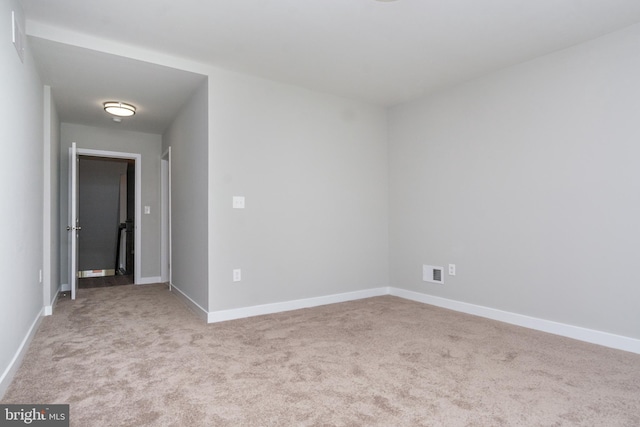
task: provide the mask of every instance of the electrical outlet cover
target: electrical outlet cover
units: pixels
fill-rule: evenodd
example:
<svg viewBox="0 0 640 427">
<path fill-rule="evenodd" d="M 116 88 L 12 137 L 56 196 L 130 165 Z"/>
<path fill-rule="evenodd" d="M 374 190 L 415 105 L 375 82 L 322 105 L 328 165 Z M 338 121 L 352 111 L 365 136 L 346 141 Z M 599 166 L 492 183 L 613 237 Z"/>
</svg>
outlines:
<svg viewBox="0 0 640 427">
<path fill-rule="evenodd" d="M 233 208 L 236 209 L 244 209 L 245 207 L 245 198 L 241 196 L 234 196 L 233 199 Z"/>
</svg>

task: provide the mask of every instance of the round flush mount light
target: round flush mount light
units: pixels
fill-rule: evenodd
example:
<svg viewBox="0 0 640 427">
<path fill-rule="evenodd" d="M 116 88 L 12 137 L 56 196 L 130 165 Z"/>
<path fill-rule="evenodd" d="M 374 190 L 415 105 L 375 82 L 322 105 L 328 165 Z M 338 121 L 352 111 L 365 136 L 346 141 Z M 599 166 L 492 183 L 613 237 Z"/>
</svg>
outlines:
<svg viewBox="0 0 640 427">
<path fill-rule="evenodd" d="M 136 111 L 136 107 L 130 104 L 119 102 L 112 101 L 110 102 L 105 102 L 103 105 L 106 112 L 115 116 L 122 117 L 126 117 L 133 116 Z"/>
</svg>

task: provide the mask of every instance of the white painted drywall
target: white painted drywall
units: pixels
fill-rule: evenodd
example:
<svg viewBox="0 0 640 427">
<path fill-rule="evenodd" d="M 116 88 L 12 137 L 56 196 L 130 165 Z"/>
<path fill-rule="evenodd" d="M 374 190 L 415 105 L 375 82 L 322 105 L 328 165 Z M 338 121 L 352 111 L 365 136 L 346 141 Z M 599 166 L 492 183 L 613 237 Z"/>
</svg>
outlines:
<svg viewBox="0 0 640 427">
<path fill-rule="evenodd" d="M 640 43 L 640 24 L 622 31 L 504 70 L 390 110 L 390 222 L 391 286 L 634 338 L 640 338 L 640 271 L 637 267 L 640 237 Z M 445 276 L 445 285 L 421 282 L 421 264 L 440 265 L 457 264 L 457 276 Z"/>
<path fill-rule="evenodd" d="M 138 247 L 141 252 L 141 272 L 142 279 L 149 277 L 160 277 L 160 222 L 161 218 L 160 207 L 160 160 L 162 145 L 162 140 L 160 135 L 86 126 L 77 124 L 61 123 L 60 165 L 60 227 L 61 237 L 60 241 L 61 279 L 63 284 L 68 283 L 68 243 L 66 225 L 68 218 L 68 150 L 72 142 L 76 142 L 78 148 L 141 154 L 142 184 L 142 206 L 150 206 L 152 214 L 146 215 L 142 214 L 141 233 L 141 243 Z"/>
<path fill-rule="evenodd" d="M 194 93 L 181 110 L 176 118 L 163 135 L 163 151 L 171 146 L 171 196 L 172 248 L 173 262 L 171 271 L 173 284 L 181 291 L 206 311 L 208 307 L 208 223 L 208 192 L 208 110 L 207 103 L 208 89 L 206 80 Z"/>
<path fill-rule="evenodd" d="M 60 234 L 59 230 L 60 216 L 59 204 L 60 134 L 59 120 L 55 104 L 51 95 L 51 90 L 50 86 L 45 86 L 44 95 L 44 160 L 43 164 L 44 178 L 43 243 L 43 297 L 44 305 L 52 308 L 52 304 L 60 287 L 60 255 L 58 250 Z"/>
<path fill-rule="evenodd" d="M 44 180 L 43 167 L 43 118 L 44 92 L 28 44 L 22 64 L 12 43 L 11 11 L 15 11 L 23 29 L 24 23 L 19 2 L 14 0 L 0 2 L 0 92 L 8 102 L 0 103 L 0 139 L 3 151 L 3 163 L 0 169 L 0 195 L 3 205 L 0 215 L 2 234 L 0 241 L 0 266 L 3 276 L 0 284 L 0 397 L 4 392 L 13 368 L 17 367 L 16 359 L 33 325 L 37 322 L 43 306 L 43 287 L 39 279 L 39 272 L 43 267 L 43 186 Z"/>
<path fill-rule="evenodd" d="M 206 225 L 208 241 L 203 245 L 198 234 L 183 253 L 178 253 L 174 242 L 174 283 L 205 310 L 215 310 L 322 296 L 388 285 L 388 277 L 386 117 L 384 109 L 363 103 L 221 70 L 207 65 L 104 39 L 97 39 L 59 29 L 32 26 L 36 36 L 206 75 L 209 79 L 207 128 L 188 129 L 191 119 L 182 116 L 164 135 L 164 146 L 184 144 L 180 137 L 204 142 L 202 131 L 207 133 L 205 146 L 195 146 L 175 156 L 183 156 L 182 170 L 174 180 L 183 180 L 184 198 L 196 204 L 183 206 L 185 218 L 195 219 L 194 223 L 174 223 L 174 227 L 192 228 L 200 233 Z M 230 211 L 231 197 L 244 192 L 248 202 L 245 218 Z M 230 272 L 238 266 L 243 269 L 242 287 L 233 286 Z M 192 98 L 183 109 L 200 109 L 198 101 Z M 182 278 L 175 276 L 179 262 L 185 262 Z M 185 254 L 206 257 L 206 263 Z M 66 182 L 66 170 L 64 165 L 60 177 Z M 207 169 L 205 173 L 199 169 L 202 163 Z M 190 181 L 195 187 L 188 190 Z M 196 269 L 189 272 L 187 265 Z"/>
<path fill-rule="evenodd" d="M 294 300 L 388 286 L 387 225 L 387 129 L 384 109 L 367 104 L 230 72 L 218 71 L 211 74 L 209 80 L 210 145 L 209 150 L 209 307 L 212 311 Z M 245 196 L 246 209 L 232 209 L 232 196 Z M 232 282 L 232 269 L 242 269 L 242 282 Z"/>
</svg>

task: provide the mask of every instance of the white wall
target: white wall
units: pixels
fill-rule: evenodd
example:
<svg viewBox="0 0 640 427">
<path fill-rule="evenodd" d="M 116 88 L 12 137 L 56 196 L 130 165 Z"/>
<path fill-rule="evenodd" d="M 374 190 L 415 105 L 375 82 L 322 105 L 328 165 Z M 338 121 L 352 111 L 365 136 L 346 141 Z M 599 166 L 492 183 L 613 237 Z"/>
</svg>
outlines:
<svg viewBox="0 0 640 427">
<path fill-rule="evenodd" d="M 194 93 L 181 110 L 176 118 L 163 135 L 163 150 L 171 147 L 172 250 L 173 257 L 172 270 L 172 282 L 178 289 L 206 311 L 208 307 L 208 226 L 207 222 L 208 214 L 207 190 L 208 186 L 208 109 L 207 105 L 208 87 L 206 80 Z"/>
<path fill-rule="evenodd" d="M 392 286 L 629 337 L 640 338 L 640 271 L 637 267 L 640 237 L 640 79 L 640 25 L 507 69 L 390 110 L 390 238 Z M 444 286 L 421 282 L 421 264 L 457 264 L 457 276 L 446 276 Z"/>
<path fill-rule="evenodd" d="M 217 71 L 211 74 L 209 80 L 210 145 L 209 150 L 209 257 L 210 277 L 209 309 L 213 311 L 329 295 L 380 287 L 388 285 L 387 194 L 387 129 L 384 109 L 367 104 L 230 72 Z M 245 196 L 246 209 L 232 209 L 232 196 Z M 242 270 L 242 282 L 232 282 L 232 269 Z"/>
<path fill-rule="evenodd" d="M 44 97 L 44 197 L 43 224 L 43 275 L 44 287 L 43 300 L 47 314 L 52 314 L 53 304 L 60 286 L 60 255 L 58 250 L 60 233 L 59 231 L 60 215 L 59 207 L 60 137 L 59 119 L 49 86 L 45 86 Z"/>
<path fill-rule="evenodd" d="M 141 243 L 136 242 L 137 250 L 141 251 L 141 275 L 143 281 L 155 280 L 161 276 L 160 259 L 160 225 L 161 221 L 160 200 L 160 160 L 162 145 L 161 135 L 102 128 L 66 123 L 61 123 L 60 165 L 60 231 L 61 279 L 63 284 L 68 284 L 68 240 L 66 226 L 68 219 L 68 151 L 72 142 L 76 142 L 78 148 L 141 154 L 142 189 L 141 206 L 150 206 L 151 214 L 147 215 L 142 214 L 141 223 Z"/>
<path fill-rule="evenodd" d="M 208 241 L 203 246 L 198 234 L 188 254 L 204 254 L 207 266 L 174 249 L 174 274 L 179 267 L 176 263 L 184 262 L 184 281 L 176 285 L 205 310 L 220 310 L 380 287 L 388 285 L 387 176 L 386 115 L 382 108 L 226 71 L 207 65 L 104 39 L 97 39 L 59 29 L 41 29 L 32 35 L 209 76 L 208 102 L 207 144 L 203 147 L 186 148 L 182 154 L 184 166 L 177 179 L 183 180 L 185 193 L 180 196 L 194 203 L 184 217 L 196 219 L 197 233 L 207 228 Z M 183 116 L 164 135 L 164 145 L 180 146 L 181 137 L 201 141 L 203 126 L 192 129 L 180 122 L 191 123 Z M 241 214 L 230 209 L 232 195 L 247 196 L 247 209 Z M 240 286 L 231 282 L 231 270 L 240 267 L 245 275 Z M 192 108 L 201 101 L 191 98 L 184 109 Z M 198 167 L 206 164 L 206 176 Z M 189 180 L 197 187 L 187 190 Z M 63 167 L 62 179 L 66 180 L 66 171 Z M 186 266 L 196 266 L 190 273 Z M 206 215 L 204 221 L 196 215 Z"/>
<path fill-rule="evenodd" d="M 19 355 L 23 343 L 38 319 L 43 305 L 43 286 L 39 279 L 39 273 L 43 266 L 43 161 L 43 106 L 44 102 L 43 88 L 27 45 L 23 64 L 20 60 L 12 43 L 11 11 L 16 11 L 23 29 L 22 13 L 18 0 L 0 2 L 0 89 L 4 97 L 11 102 L 0 103 L 0 138 L 3 150 L 3 164 L 0 170 L 0 196 L 3 202 L 3 208 L 0 212 L 0 221 L 3 225 L 2 239 L 0 239 L 0 265 L 3 277 L 0 283 L 0 396 L 3 394 L 13 371 L 17 366 L 13 359 Z"/>
</svg>

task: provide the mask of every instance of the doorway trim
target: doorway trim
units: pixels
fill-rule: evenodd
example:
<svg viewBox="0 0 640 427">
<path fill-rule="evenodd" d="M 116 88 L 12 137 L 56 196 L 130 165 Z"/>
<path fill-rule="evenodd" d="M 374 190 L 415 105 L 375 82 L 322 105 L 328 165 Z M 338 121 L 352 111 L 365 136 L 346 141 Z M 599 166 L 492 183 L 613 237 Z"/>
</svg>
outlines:
<svg viewBox="0 0 640 427">
<path fill-rule="evenodd" d="M 172 248 L 171 215 L 171 146 L 161 155 L 161 247 L 161 280 L 168 283 L 170 291 L 172 287 Z"/>
<path fill-rule="evenodd" d="M 141 216 L 142 212 L 141 205 L 141 195 L 142 191 L 141 186 L 141 153 L 135 153 L 119 152 L 89 149 L 77 148 L 77 156 L 86 156 L 134 160 L 135 166 L 135 210 L 134 233 L 134 284 L 141 284 L 141 246 L 142 241 L 141 236 Z"/>
</svg>

